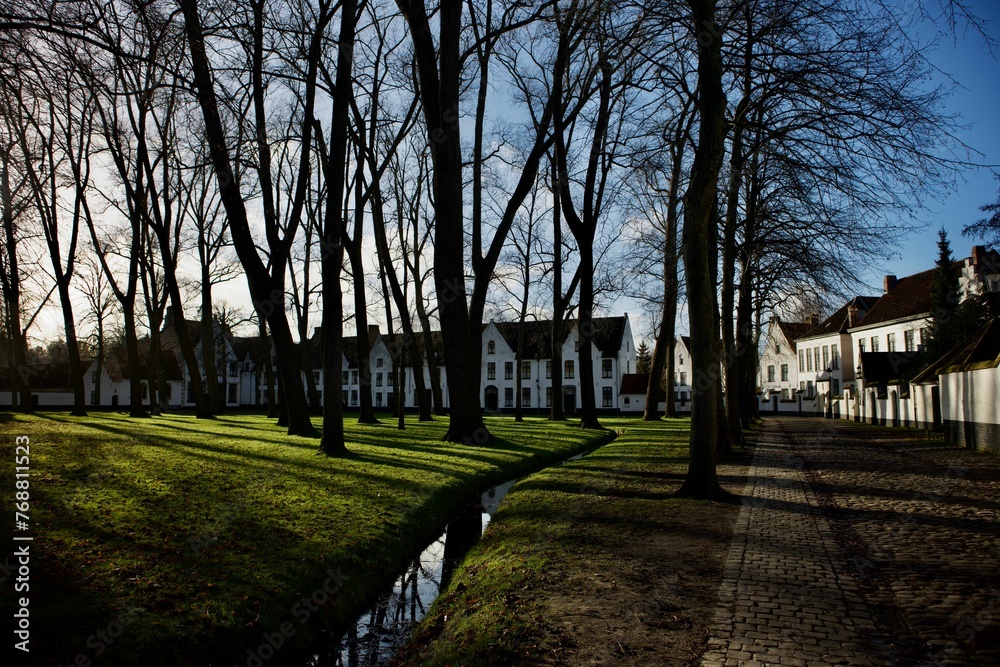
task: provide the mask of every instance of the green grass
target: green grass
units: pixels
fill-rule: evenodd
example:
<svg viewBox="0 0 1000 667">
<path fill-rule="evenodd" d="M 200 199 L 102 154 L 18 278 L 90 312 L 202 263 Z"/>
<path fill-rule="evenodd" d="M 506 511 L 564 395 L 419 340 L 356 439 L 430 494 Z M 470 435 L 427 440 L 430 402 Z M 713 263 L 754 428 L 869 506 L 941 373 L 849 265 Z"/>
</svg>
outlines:
<svg viewBox="0 0 1000 667">
<path fill-rule="evenodd" d="M 671 493 L 680 485 L 687 466 L 689 422 L 686 418 L 647 423 L 637 419 L 602 419 L 602 425 L 620 432 L 619 438 L 584 458 L 544 470 L 519 482 L 506 496 L 482 540 L 468 554 L 463 565 L 416 632 L 414 640 L 398 658 L 402 664 L 439 665 L 492 665 L 529 664 L 552 648 L 538 645 L 543 640 L 538 629 L 549 620 L 531 593 L 555 578 L 564 578 L 599 566 L 591 560 L 598 545 L 622 545 L 647 530 L 659 530 L 652 520 L 662 512 L 676 512 L 679 505 L 698 502 L 673 498 Z"/>
<path fill-rule="evenodd" d="M 350 458 L 328 458 L 317 454 L 317 439 L 290 437 L 264 417 L 237 414 L 204 421 L 176 414 L 136 421 L 119 414 L 98 414 L 85 418 L 42 413 L 36 416 L 0 415 L 4 489 L 11 489 L 15 436 L 31 438 L 31 566 L 32 657 L 39 664 L 71 664 L 80 653 L 96 664 L 246 664 L 247 653 L 288 622 L 292 633 L 269 664 L 296 664 L 321 631 L 341 628 L 422 543 L 434 537 L 454 510 L 473 493 L 595 445 L 602 433 L 536 419 L 517 425 L 507 419 L 486 420 L 494 439 L 483 447 L 441 442 L 448 420 L 425 423 L 409 422 L 402 433 L 391 423 L 367 426 L 347 424 Z M 329 602 L 306 613 L 301 600 L 332 584 L 336 591 Z M 3 492 L 7 527 L 13 530 L 10 492 Z"/>
</svg>

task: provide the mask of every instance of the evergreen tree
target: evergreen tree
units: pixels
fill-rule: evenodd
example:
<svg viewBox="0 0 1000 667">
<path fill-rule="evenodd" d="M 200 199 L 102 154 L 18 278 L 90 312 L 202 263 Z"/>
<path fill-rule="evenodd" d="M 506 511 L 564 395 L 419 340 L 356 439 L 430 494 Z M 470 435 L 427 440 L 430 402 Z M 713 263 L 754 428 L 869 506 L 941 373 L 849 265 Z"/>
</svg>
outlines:
<svg viewBox="0 0 1000 667">
<path fill-rule="evenodd" d="M 942 228 L 938 234 L 938 256 L 930 289 L 931 311 L 933 324 L 931 339 L 925 343 L 929 358 L 935 359 L 946 353 L 959 341 L 955 340 L 959 334 L 955 315 L 960 299 L 958 273 L 951 268 L 954 261 L 946 231 Z"/>
<path fill-rule="evenodd" d="M 649 348 L 645 340 L 642 340 L 637 348 L 636 365 L 636 373 L 647 373 L 650 371 L 652 359 Z"/>
</svg>

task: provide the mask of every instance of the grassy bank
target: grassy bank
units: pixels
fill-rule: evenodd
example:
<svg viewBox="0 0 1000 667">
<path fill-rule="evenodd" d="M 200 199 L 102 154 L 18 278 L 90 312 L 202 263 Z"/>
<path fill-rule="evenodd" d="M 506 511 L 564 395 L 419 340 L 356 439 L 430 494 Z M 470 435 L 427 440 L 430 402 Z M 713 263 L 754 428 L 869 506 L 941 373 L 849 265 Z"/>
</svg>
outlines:
<svg viewBox="0 0 1000 667">
<path fill-rule="evenodd" d="M 410 423 L 402 433 L 389 424 L 347 427 L 351 457 L 333 460 L 316 454 L 318 440 L 290 437 L 264 417 L 243 415 L 204 420 L 174 414 L 140 421 L 107 412 L 82 419 L 54 413 L 35 416 L 0 415 L 3 488 L 13 489 L 14 440 L 18 435 L 30 437 L 31 633 L 31 656 L 33 664 L 243 665 L 256 654 L 266 664 L 297 664 L 320 631 L 341 627 L 422 542 L 433 537 L 456 507 L 473 492 L 588 448 L 601 433 L 533 419 L 520 426 L 507 419 L 487 420 L 495 439 L 487 446 L 466 446 L 440 442 L 448 422 Z M 7 528 L 13 532 L 12 492 L 3 492 Z M 4 585 L 5 609 L 13 592 Z"/>
<path fill-rule="evenodd" d="M 725 554 L 739 507 L 672 498 L 687 469 L 688 420 L 672 420 L 652 423 L 623 419 L 601 421 L 622 433 L 617 439 L 581 460 L 548 469 L 519 482 L 503 502 L 484 535 L 418 629 L 411 644 L 396 657 L 399 664 L 434 665 L 599 664 L 687 664 L 700 654 L 712 616 Z M 720 478 L 729 490 L 741 493 L 746 467 L 739 462 L 720 467 Z"/>
</svg>

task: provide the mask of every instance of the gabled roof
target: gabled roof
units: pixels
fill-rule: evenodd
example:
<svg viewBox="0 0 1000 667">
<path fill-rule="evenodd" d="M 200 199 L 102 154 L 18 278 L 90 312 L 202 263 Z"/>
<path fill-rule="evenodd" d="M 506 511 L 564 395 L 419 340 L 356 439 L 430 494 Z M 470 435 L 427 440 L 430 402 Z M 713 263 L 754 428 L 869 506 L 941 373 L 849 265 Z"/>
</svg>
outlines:
<svg viewBox="0 0 1000 667">
<path fill-rule="evenodd" d="M 846 333 L 848 329 L 857 325 L 882 297 L 874 296 L 856 296 L 823 322 L 798 337 L 807 338 L 838 333 Z"/>
<path fill-rule="evenodd" d="M 932 310 L 931 297 L 931 289 L 936 269 L 931 269 L 898 280 L 895 285 L 889 292 L 879 299 L 868 313 L 855 327 L 866 327 L 896 320 L 930 315 Z M 963 261 L 956 261 L 951 266 L 952 271 L 961 272 Z"/>
<path fill-rule="evenodd" d="M 602 357 L 616 357 L 622 345 L 625 329 L 626 316 L 619 317 L 592 317 L 593 331 L 592 341 L 595 347 L 602 353 Z M 575 320 L 570 323 L 575 326 L 578 322 Z"/>
<path fill-rule="evenodd" d="M 678 337 L 690 355 L 691 345 L 691 341 L 690 336 L 680 336 Z"/>
<path fill-rule="evenodd" d="M 113 382 L 121 382 L 131 378 L 127 349 L 123 343 L 110 349 L 106 354 L 102 368 Z M 162 351 L 161 358 L 161 365 L 166 380 L 181 381 L 183 376 L 178 354 L 176 350 L 175 343 L 169 340 L 161 340 Z M 148 379 L 149 373 L 148 365 L 150 354 L 151 341 L 147 336 L 138 340 L 139 364 L 140 379 Z"/>
<path fill-rule="evenodd" d="M 525 320 L 524 325 L 524 342 L 523 359 L 547 359 L 552 357 L 552 347 L 551 342 L 552 324 L 550 320 L 539 321 L 535 320 Z M 509 347 L 517 354 L 518 340 L 520 329 L 518 322 L 493 322 Z M 567 334 L 568 327 L 564 327 L 564 334 L 563 343 Z"/>
<path fill-rule="evenodd" d="M 71 385 L 69 364 L 68 360 L 53 361 L 25 364 L 22 370 L 32 391 L 39 390 L 55 390 L 72 391 Z M 5 366 L 0 371 L 0 387 L 10 391 L 13 387 L 9 367 Z M 90 365 L 90 360 L 81 360 L 81 374 Z"/>
<path fill-rule="evenodd" d="M 382 338 L 390 354 L 395 357 L 397 350 L 401 350 L 402 365 L 411 368 L 415 365 L 410 357 L 409 349 L 405 344 L 405 334 L 399 333 L 390 335 L 383 334 Z M 444 360 L 443 350 L 444 348 L 443 337 L 440 331 L 431 331 L 432 345 L 434 349 L 434 358 L 439 367 L 444 367 Z M 423 334 L 420 330 L 415 333 L 417 346 L 422 356 L 426 356 L 426 348 Z"/>
<path fill-rule="evenodd" d="M 779 319 L 773 319 L 772 322 L 790 345 L 795 349 L 795 340 L 804 336 L 814 325 L 807 322 L 789 322 Z"/>
<path fill-rule="evenodd" d="M 923 371 L 913 380 L 917 383 L 935 383 L 940 374 L 1000 367 L 1000 318 L 994 318 L 969 337 Z"/>
<path fill-rule="evenodd" d="M 649 373 L 636 373 L 634 374 L 622 374 L 621 388 L 619 393 L 623 395 L 641 395 L 646 396 L 649 378 Z M 666 394 L 661 387 L 659 391 L 659 401 L 665 400 Z"/>
</svg>

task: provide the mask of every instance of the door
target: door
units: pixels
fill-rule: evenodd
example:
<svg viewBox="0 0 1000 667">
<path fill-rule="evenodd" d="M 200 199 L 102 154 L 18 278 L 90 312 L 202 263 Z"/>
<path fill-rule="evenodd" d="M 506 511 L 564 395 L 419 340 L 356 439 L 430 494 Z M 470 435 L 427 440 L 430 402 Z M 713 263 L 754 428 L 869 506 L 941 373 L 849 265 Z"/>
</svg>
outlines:
<svg viewBox="0 0 1000 667">
<path fill-rule="evenodd" d="M 575 386 L 565 386 L 563 389 L 563 399 L 564 407 L 563 405 L 564 414 L 569 415 L 576 413 L 576 390 Z"/>
<path fill-rule="evenodd" d="M 486 411 L 489 412 L 494 413 L 498 411 L 498 387 L 491 385 L 485 388 L 485 398 L 484 403 Z"/>
</svg>

